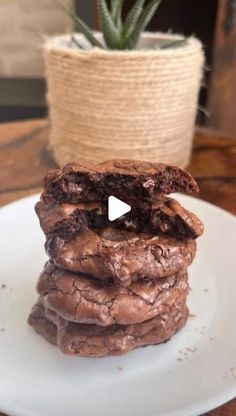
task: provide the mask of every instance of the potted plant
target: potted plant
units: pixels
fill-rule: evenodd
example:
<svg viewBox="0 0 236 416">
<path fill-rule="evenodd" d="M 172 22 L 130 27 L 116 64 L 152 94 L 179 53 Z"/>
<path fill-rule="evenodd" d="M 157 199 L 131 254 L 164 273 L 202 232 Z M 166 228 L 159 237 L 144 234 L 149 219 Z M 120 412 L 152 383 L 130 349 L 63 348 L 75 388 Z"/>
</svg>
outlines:
<svg viewBox="0 0 236 416">
<path fill-rule="evenodd" d="M 123 0 L 110 0 L 110 8 L 105 0 L 97 0 L 98 10 L 101 32 L 92 32 L 89 28 L 75 13 L 72 9 L 66 6 L 66 11 L 73 18 L 80 33 L 60 36 L 48 39 L 45 45 L 45 58 L 51 121 L 52 125 L 50 144 L 56 161 L 61 165 L 78 158 L 97 162 L 112 158 L 126 158 L 170 162 L 182 167 L 187 165 L 190 157 L 204 57 L 201 42 L 194 37 L 185 37 L 168 33 L 143 33 L 162 0 L 136 0 L 126 18 L 122 19 Z"/>
</svg>

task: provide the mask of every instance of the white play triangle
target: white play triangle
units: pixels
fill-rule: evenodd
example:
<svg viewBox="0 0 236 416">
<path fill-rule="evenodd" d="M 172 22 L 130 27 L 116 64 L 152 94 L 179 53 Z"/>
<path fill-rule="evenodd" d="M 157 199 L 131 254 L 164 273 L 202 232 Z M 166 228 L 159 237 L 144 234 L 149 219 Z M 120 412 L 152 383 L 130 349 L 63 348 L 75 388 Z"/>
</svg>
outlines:
<svg viewBox="0 0 236 416">
<path fill-rule="evenodd" d="M 113 196 L 110 196 L 108 199 L 108 217 L 109 221 L 113 221 L 122 216 L 131 210 L 131 206 L 119 199 Z"/>
</svg>

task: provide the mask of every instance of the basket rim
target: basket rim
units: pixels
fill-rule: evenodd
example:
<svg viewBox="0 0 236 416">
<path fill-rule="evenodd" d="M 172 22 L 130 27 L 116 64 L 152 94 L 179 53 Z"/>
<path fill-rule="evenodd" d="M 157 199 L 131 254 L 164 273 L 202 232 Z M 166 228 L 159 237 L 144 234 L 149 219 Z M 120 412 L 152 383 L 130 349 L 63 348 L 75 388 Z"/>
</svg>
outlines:
<svg viewBox="0 0 236 416">
<path fill-rule="evenodd" d="M 203 47 L 201 41 L 194 36 L 187 37 L 180 34 L 176 34 L 160 32 L 144 32 L 141 37 L 142 40 L 147 40 L 154 41 L 157 39 L 164 39 L 173 40 L 186 39 L 186 43 L 175 48 L 161 49 L 143 48 L 132 50 L 122 50 L 102 49 L 98 47 L 92 47 L 85 49 L 78 49 L 69 47 L 69 41 L 70 43 L 72 34 L 78 41 L 83 42 L 87 46 L 85 39 L 83 34 L 74 32 L 75 33 L 70 33 L 47 37 L 45 38 L 44 47 L 46 51 L 52 50 L 73 55 L 86 57 L 95 54 L 104 58 L 108 57 L 127 58 L 129 57 L 136 58 L 147 56 L 185 56 L 194 51 L 198 52 L 202 51 Z M 94 31 L 95 36 L 100 40 L 102 40 L 102 32 Z"/>
</svg>

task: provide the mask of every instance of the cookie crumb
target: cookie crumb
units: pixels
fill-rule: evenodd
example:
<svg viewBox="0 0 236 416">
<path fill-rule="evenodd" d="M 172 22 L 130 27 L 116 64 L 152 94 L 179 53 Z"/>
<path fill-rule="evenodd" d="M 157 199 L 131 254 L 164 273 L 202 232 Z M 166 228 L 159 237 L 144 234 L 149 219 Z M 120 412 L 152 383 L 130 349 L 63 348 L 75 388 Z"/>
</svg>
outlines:
<svg viewBox="0 0 236 416">
<path fill-rule="evenodd" d="M 117 368 L 119 371 L 123 371 L 123 367 L 122 366 L 118 366 Z"/>
<path fill-rule="evenodd" d="M 1 332 L 5 332 L 5 328 L 1 328 L 0 332 L 1 330 Z"/>
<path fill-rule="evenodd" d="M 197 316 L 194 314 L 190 313 L 189 316 L 190 319 L 193 319 Z"/>
<path fill-rule="evenodd" d="M 213 341 L 213 337 L 210 337 L 209 340 L 212 341 Z"/>
<path fill-rule="evenodd" d="M 193 348 L 191 348 L 187 347 L 186 350 L 192 353 L 194 353 L 198 350 L 197 347 Z"/>
<path fill-rule="evenodd" d="M 3 289 L 7 288 L 6 287 L 6 284 L 2 284 L 1 287 Z"/>
<path fill-rule="evenodd" d="M 209 293 L 209 289 L 205 288 L 204 287 L 204 292 L 207 293 Z"/>
<path fill-rule="evenodd" d="M 182 361 L 182 358 L 180 358 L 176 359 L 180 362 Z"/>
<path fill-rule="evenodd" d="M 223 379 L 224 379 L 228 381 L 232 380 L 232 379 L 236 380 L 236 368 L 234 367 L 231 368 L 227 371 L 224 373 Z"/>
</svg>

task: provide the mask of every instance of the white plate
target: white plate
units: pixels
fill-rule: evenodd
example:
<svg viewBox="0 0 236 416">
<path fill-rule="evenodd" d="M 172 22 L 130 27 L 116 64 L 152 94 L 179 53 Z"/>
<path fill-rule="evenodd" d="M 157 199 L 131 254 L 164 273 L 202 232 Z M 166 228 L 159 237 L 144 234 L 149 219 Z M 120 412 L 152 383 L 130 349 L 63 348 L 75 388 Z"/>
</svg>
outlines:
<svg viewBox="0 0 236 416">
<path fill-rule="evenodd" d="M 0 228 L 1 232 L 0 253 L 0 410 L 15 416 L 111 416 L 127 415 L 132 416 L 189 416 L 201 414 L 231 399 L 236 396 L 236 334 L 235 327 L 236 305 L 236 219 L 226 212 L 202 201 L 185 196 L 177 196 L 183 205 L 199 215 L 205 224 L 205 234 L 199 241 L 198 255 L 190 271 L 192 290 L 189 299 L 190 310 L 194 317 L 190 318 L 185 328 L 166 344 L 136 350 L 123 357 L 92 359 L 65 356 L 39 336 L 26 324 L 27 317 L 36 298 L 35 284 L 46 258 L 43 247 L 44 238 L 33 210 L 34 204 L 39 197 L 35 196 L 18 201 L 0 209 Z"/>
</svg>

